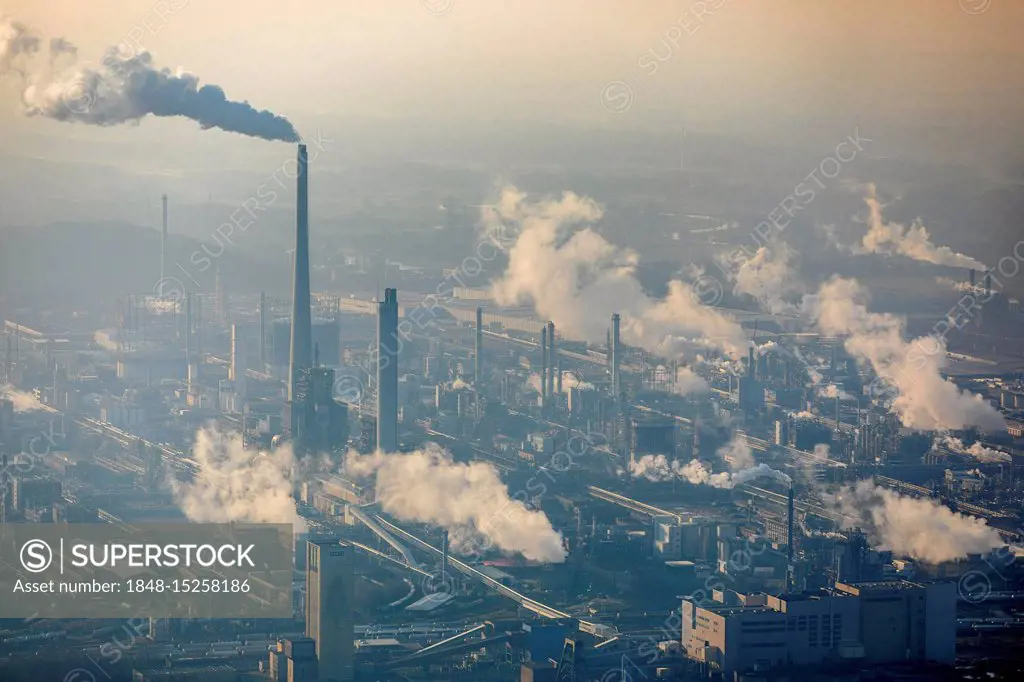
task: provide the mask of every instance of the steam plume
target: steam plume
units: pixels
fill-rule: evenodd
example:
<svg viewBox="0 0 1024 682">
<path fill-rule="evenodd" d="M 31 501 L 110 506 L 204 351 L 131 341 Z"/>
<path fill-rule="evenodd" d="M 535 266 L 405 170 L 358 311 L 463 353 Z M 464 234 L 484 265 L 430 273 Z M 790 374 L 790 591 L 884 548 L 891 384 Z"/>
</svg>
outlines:
<svg viewBox="0 0 1024 682">
<path fill-rule="evenodd" d="M 944 446 L 954 452 L 962 454 L 970 455 L 983 462 L 1011 462 L 1012 458 L 1009 454 L 995 449 L 985 447 L 978 441 L 967 447 L 961 439 L 946 435 L 941 438 L 936 438 L 932 446 Z"/>
<path fill-rule="evenodd" d="M 424 449 L 409 453 L 360 455 L 350 451 L 346 461 L 346 472 L 352 476 L 365 477 L 375 475 L 377 501 L 385 511 L 405 520 L 436 524 L 448 530 L 456 537 L 485 536 L 497 548 L 507 553 L 518 553 L 531 560 L 560 563 L 565 559 L 561 534 L 555 531 L 543 512 L 527 508 L 522 500 L 512 498 L 493 466 L 481 462 L 457 463 L 447 451 L 432 443 Z"/>
<path fill-rule="evenodd" d="M 680 366 L 677 370 L 674 391 L 678 394 L 684 396 L 701 394 L 709 392 L 710 388 L 709 384 L 700 376 L 695 373 L 690 367 Z"/>
<path fill-rule="evenodd" d="M 940 373 L 946 362 L 945 342 L 943 338 L 933 335 L 907 342 L 903 340 L 903 319 L 889 314 L 870 313 L 866 308 L 867 293 L 856 280 L 835 277 L 821 286 L 817 295 L 805 298 L 804 305 L 825 334 L 849 335 L 844 344 L 847 351 L 856 358 L 870 363 L 878 377 L 872 388 L 873 396 L 892 399 L 891 409 L 900 416 L 904 426 L 924 430 L 956 430 L 972 427 L 994 432 L 1006 428 L 1002 415 L 980 396 L 961 390 Z"/>
<path fill-rule="evenodd" d="M 502 304 L 532 303 L 539 317 L 553 320 L 561 333 L 568 337 L 595 343 L 604 340 L 611 313 L 623 314 L 621 330 L 625 342 L 662 355 L 676 354 L 684 342 L 693 341 L 708 344 L 737 356 L 747 344 L 743 329 L 730 316 L 704 304 L 689 284 L 679 280 L 670 281 L 668 294 L 662 301 L 649 298 L 634 274 L 639 260 L 636 252 L 613 245 L 589 226 L 600 219 L 604 211 L 592 200 L 567 191 L 560 199 L 529 202 L 525 194 L 512 187 L 505 188 L 496 206 L 484 208 L 483 221 L 489 232 L 507 231 L 509 225 L 518 235 L 510 250 L 507 271 L 493 285 L 494 297 Z"/>
<path fill-rule="evenodd" d="M 247 103 L 229 100 L 220 86 L 209 84 L 200 86 L 198 77 L 181 71 L 176 73 L 155 67 L 151 55 L 145 51 L 125 55 L 117 48 L 109 48 L 97 68 L 76 62 L 77 50 L 71 42 L 61 37 L 51 39 L 48 66 L 30 67 L 30 58 L 39 50 L 40 38 L 28 27 L 5 17 L 0 20 L 0 75 L 12 69 L 22 74 L 27 82 L 22 98 L 26 114 L 62 121 L 109 126 L 138 121 L 149 115 L 161 117 L 185 117 L 198 122 L 203 129 L 216 128 L 270 140 L 296 142 L 301 138 L 289 121 L 266 110 L 257 110 Z M 60 56 L 70 56 L 74 62 L 62 71 L 54 72 Z"/>
<path fill-rule="evenodd" d="M 919 560 L 936 563 L 962 558 L 972 553 L 986 553 L 1005 544 L 996 530 L 986 524 L 983 520 L 957 513 L 931 500 L 902 496 L 890 490 L 876 486 L 871 481 L 861 481 L 856 486 L 845 488 L 839 494 L 825 499 L 834 509 L 854 519 L 847 527 L 857 526 L 865 531 L 874 546 Z"/>
<path fill-rule="evenodd" d="M 671 461 L 664 455 L 646 455 L 630 462 L 630 472 L 634 477 L 641 478 L 654 482 L 663 482 L 678 479 L 686 481 L 694 485 L 707 485 L 718 488 L 728 489 L 758 478 L 771 478 L 787 484 L 791 482 L 787 475 L 774 469 L 763 463 L 732 473 L 727 472 L 713 473 L 701 461 L 694 459 L 687 463 L 676 460 Z"/>
<path fill-rule="evenodd" d="M 0 77 L 12 70 L 23 73 L 22 64 L 39 50 L 40 39 L 25 25 L 6 15 L 0 14 Z"/>
<path fill-rule="evenodd" d="M 869 229 L 863 238 L 859 250 L 865 253 L 898 254 L 915 260 L 953 267 L 986 270 L 985 265 L 973 258 L 953 251 L 947 246 L 937 246 L 931 242 L 929 232 L 920 220 L 916 218 L 910 227 L 885 221 L 882 212 L 883 206 L 877 197 L 876 188 L 873 183 L 868 185 L 865 200 L 869 210 Z"/>
<path fill-rule="evenodd" d="M 20 413 L 49 409 L 39 401 L 33 394 L 15 389 L 13 385 L 7 384 L 5 385 L 0 385 L 0 398 L 8 400 L 12 402 L 14 411 Z"/>
<path fill-rule="evenodd" d="M 213 428 L 202 428 L 197 433 L 191 456 L 201 467 L 192 482 L 172 481 L 172 488 L 178 505 L 190 520 L 197 522 L 217 522 L 290 523 L 297 529 L 305 529 L 305 523 L 297 513 L 292 495 L 292 476 L 293 456 L 291 450 L 286 446 L 267 453 L 256 453 L 245 449 L 240 434 L 224 434 Z"/>
<path fill-rule="evenodd" d="M 748 259 L 742 250 L 737 250 L 731 257 L 727 258 L 724 265 L 733 269 L 734 294 L 740 295 L 744 294 L 753 297 L 770 313 L 794 313 L 799 307 L 786 300 L 790 296 L 804 294 L 802 282 L 795 274 L 793 262 L 796 254 L 783 241 L 761 247 Z"/>
</svg>

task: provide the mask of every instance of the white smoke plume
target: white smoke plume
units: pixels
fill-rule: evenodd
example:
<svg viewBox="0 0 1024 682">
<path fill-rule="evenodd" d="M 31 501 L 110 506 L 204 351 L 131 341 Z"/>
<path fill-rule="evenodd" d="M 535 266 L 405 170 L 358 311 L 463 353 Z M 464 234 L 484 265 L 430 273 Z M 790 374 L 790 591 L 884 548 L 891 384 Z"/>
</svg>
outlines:
<svg viewBox="0 0 1024 682">
<path fill-rule="evenodd" d="M 200 467 L 194 479 L 188 482 L 171 481 L 171 486 L 178 505 L 189 519 L 196 522 L 239 522 L 291 524 L 298 530 L 305 529 L 305 523 L 297 513 L 293 496 L 293 455 L 290 447 L 284 446 L 270 452 L 255 453 L 244 448 L 241 434 L 225 434 L 210 426 L 197 432 L 191 455 Z"/>
<path fill-rule="evenodd" d="M 510 249 L 507 271 L 493 285 L 494 298 L 501 304 L 532 303 L 539 317 L 552 320 L 565 337 L 597 343 L 605 340 L 611 314 L 618 311 L 622 316 L 621 330 L 624 342 L 661 355 L 675 355 L 686 342 L 700 342 L 739 357 L 748 343 L 741 325 L 723 312 L 703 304 L 699 292 L 681 280 L 670 281 L 668 295 L 662 300 L 651 299 L 643 290 L 635 273 L 638 262 L 637 253 L 611 244 L 589 226 L 600 219 L 604 211 L 592 200 L 567 191 L 559 200 L 528 201 L 526 195 L 511 187 L 506 187 L 495 206 L 483 209 L 483 223 L 488 232 L 514 232 L 518 236 Z"/>
<path fill-rule="evenodd" d="M 722 458 L 729 466 L 733 471 L 737 471 L 751 468 L 755 466 L 756 464 L 752 451 L 745 439 L 738 435 L 734 435 L 732 439 L 725 445 L 719 448 L 716 454 Z"/>
<path fill-rule="evenodd" d="M 883 207 L 877 196 L 875 184 L 868 184 L 865 201 L 869 209 L 868 231 L 863 238 L 858 251 L 862 253 L 871 253 L 893 255 L 900 255 L 916 260 L 941 265 L 979 270 L 986 270 L 985 265 L 974 258 L 953 251 L 944 245 L 940 247 L 931 242 L 929 232 L 920 220 L 916 219 L 909 227 L 896 223 L 885 222 L 882 211 Z"/>
<path fill-rule="evenodd" d="M 21 413 L 44 410 L 49 409 L 42 403 L 31 393 L 18 390 L 11 384 L 0 385 L 0 399 L 12 401 L 14 412 Z"/>
<path fill-rule="evenodd" d="M 867 292 L 856 280 L 835 277 L 821 286 L 816 296 L 805 296 L 804 306 L 823 333 L 833 335 L 848 335 L 843 347 L 856 359 L 869 362 L 878 377 L 870 389 L 874 398 L 892 399 L 891 410 L 900 417 L 904 426 L 928 431 L 961 429 L 975 427 L 988 431 L 1005 430 L 1005 421 L 999 412 L 980 396 L 962 390 L 942 376 L 941 371 L 946 363 L 945 340 L 938 336 L 925 336 L 909 342 L 903 340 L 904 319 L 889 314 L 872 313 L 866 308 Z"/>
<path fill-rule="evenodd" d="M 718 488 L 728 489 L 758 478 L 770 478 L 788 484 L 792 480 L 785 474 L 773 469 L 764 463 L 732 473 L 727 472 L 713 473 L 701 461 L 694 459 L 687 463 L 677 460 L 670 461 L 665 455 L 645 455 L 630 462 L 630 472 L 632 476 L 654 482 L 664 482 L 678 479 L 686 481 L 694 485 L 707 485 Z"/>
<path fill-rule="evenodd" d="M 568 394 L 571 389 L 576 388 L 582 390 L 593 390 L 596 388 L 593 383 L 583 380 L 573 372 L 565 369 L 562 373 L 562 393 Z M 540 375 L 532 372 L 528 379 L 528 384 L 538 393 L 542 393 L 542 388 Z M 556 392 L 558 387 L 558 382 L 556 377 L 555 386 Z"/>
<path fill-rule="evenodd" d="M 677 368 L 676 377 L 676 381 L 674 387 L 674 392 L 682 396 L 697 395 L 703 394 L 710 391 L 710 387 L 707 381 L 693 371 L 690 367 L 685 366 L 681 366 Z"/>
<path fill-rule="evenodd" d="M 12 70 L 24 75 L 24 64 L 39 50 L 40 40 L 30 28 L 8 16 L 0 13 L 0 77 Z"/>
<path fill-rule="evenodd" d="M 976 442 L 967 447 L 961 439 L 947 435 L 936 439 L 933 443 L 933 447 L 944 446 L 954 452 L 971 456 L 983 462 L 1012 462 L 1012 458 L 1010 454 L 994 449 L 983 446 L 980 442 Z"/>
<path fill-rule="evenodd" d="M 200 85 L 196 75 L 156 68 L 148 51 L 126 52 L 118 47 L 109 48 L 98 66 L 90 66 L 77 61 L 77 47 L 62 37 L 51 39 L 48 63 L 33 65 L 33 56 L 39 51 L 40 37 L 28 27 L 8 17 L 0 17 L 0 76 L 9 71 L 19 72 L 26 84 L 21 96 L 25 112 L 28 116 L 41 116 L 60 121 L 109 126 L 138 121 L 146 116 L 190 118 L 204 129 L 215 128 L 270 140 L 297 142 L 301 138 L 289 121 L 266 110 L 256 110 L 246 102 L 228 100 L 222 88 L 213 84 Z M 57 66 L 69 60 L 70 64 L 58 70 Z"/>
<path fill-rule="evenodd" d="M 561 534 L 555 531 L 544 513 L 527 507 L 522 500 L 512 497 L 493 466 L 481 462 L 459 463 L 446 451 L 434 444 L 428 444 L 425 449 L 409 453 L 360 455 L 351 451 L 346 458 L 346 473 L 359 478 L 375 477 L 376 498 L 383 510 L 403 520 L 435 524 L 460 537 L 466 536 L 467 530 L 473 537 L 485 537 L 498 549 L 508 554 L 517 553 L 530 560 L 557 563 L 565 560 Z"/>
<path fill-rule="evenodd" d="M 782 241 L 759 247 L 752 256 L 747 257 L 742 248 L 724 260 L 723 267 L 731 269 L 734 286 L 734 294 L 751 296 L 758 301 L 765 310 L 774 314 L 795 313 L 799 307 L 788 299 L 804 294 L 803 284 L 794 269 L 795 252 Z"/>
<path fill-rule="evenodd" d="M 858 527 L 863 530 L 876 548 L 930 563 L 938 563 L 965 557 L 969 554 L 988 552 L 1005 544 L 996 530 L 988 525 L 984 520 L 954 512 L 932 500 L 908 497 L 875 485 L 869 481 L 861 481 L 854 486 L 842 489 L 838 494 L 826 497 L 824 501 L 837 511 L 854 520 L 845 522 L 847 528 Z"/>
</svg>

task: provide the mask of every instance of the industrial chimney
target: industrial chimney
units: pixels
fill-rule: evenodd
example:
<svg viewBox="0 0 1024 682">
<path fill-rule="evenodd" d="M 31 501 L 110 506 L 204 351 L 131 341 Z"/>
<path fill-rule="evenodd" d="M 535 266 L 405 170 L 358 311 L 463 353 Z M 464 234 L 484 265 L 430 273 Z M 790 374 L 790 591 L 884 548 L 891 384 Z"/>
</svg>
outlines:
<svg viewBox="0 0 1024 682">
<path fill-rule="evenodd" d="M 377 448 L 384 453 L 398 452 L 398 356 L 399 350 L 397 289 L 386 288 L 383 301 L 378 302 L 377 401 Z"/>
<path fill-rule="evenodd" d="M 298 148 L 297 202 L 296 207 L 296 234 L 293 275 L 293 289 L 288 390 L 288 401 L 294 401 L 296 393 L 297 385 L 303 371 L 311 368 L 312 358 L 312 341 L 311 318 L 308 208 L 308 170 L 306 145 L 300 144 Z"/>
<path fill-rule="evenodd" d="M 547 366 L 548 370 L 547 377 L 547 394 L 554 403 L 555 389 L 556 357 L 557 357 L 556 345 L 555 326 L 552 320 L 547 323 L 548 335 L 548 361 Z"/>
<path fill-rule="evenodd" d="M 621 347 L 620 346 L 620 317 L 618 313 L 614 313 L 611 317 L 611 328 L 609 349 L 609 353 L 611 364 L 611 378 L 613 398 L 618 401 L 621 393 L 620 376 Z"/>
<path fill-rule="evenodd" d="M 541 386 L 541 403 L 542 407 L 546 407 L 548 403 L 547 394 L 547 377 L 549 360 L 548 345 L 548 328 L 546 324 L 541 328 L 541 355 L 542 355 L 540 380 Z"/>
<path fill-rule="evenodd" d="M 482 364 L 483 344 L 482 315 L 484 309 L 480 306 L 476 307 L 476 328 L 475 347 L 474 370 L 474 382 L 477 393 L 481 393 L 483 389 L 483 368 Z"/>
<path fill-rule="evenodd" d="M 795 570 L 793 562 L 795 538 L 794 527 L 794 515 L 795 509 L 794 488 L 791 483 L 789 490 L 787 508 L 788 515 L 787 520 L 787 592 L 792 592 L 795 586 Z"/>
<path fill-rule="evenodd" d="M 161 236 L 160 265 L 160 286 L 164 286 L 166 270 L 166 244 L 168 232 L 168 198 L 166 194 L 162 194 L 162 232 Z"/>
</svg>

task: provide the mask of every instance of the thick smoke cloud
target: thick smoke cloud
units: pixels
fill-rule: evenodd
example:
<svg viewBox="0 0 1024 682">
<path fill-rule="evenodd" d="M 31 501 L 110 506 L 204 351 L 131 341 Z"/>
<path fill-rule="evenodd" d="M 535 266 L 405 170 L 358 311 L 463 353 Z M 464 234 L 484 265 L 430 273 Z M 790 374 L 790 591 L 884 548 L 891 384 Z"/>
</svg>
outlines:
<svg viewBox="0 0 1024 682">
<path fill-rule="evenodd" d="M 432 443 L 425 449 L 409 453 L 360 455 L 351 451 L 346 459 L 346 472 L 351 476 L 363 478 L 374 476 L 377 501 L 384 511 L 404 520 L 435 524 L 447 529 L 456 538 L 484 538 L 497 549 L 507 553 L 518 553 L 531 560 L 558 563 L 565 559 L 562 537 L 553 527 L 543 512 L 527 508 L 522 500 L 512 498 L 494 467 L 482 462 L 459 463 L 454 461 L 449 453 Z"/>
<path fill-rule="evenodd" d="M 13 70 L 24 75 L 24 66 L 26 61 L 39 50 L 40 40 L 27 26 L 6 15 L 0 14 L 0 77 Z"/>
<path fill-rule="evenodd" d="M 758 301 L 766 311 L 777 314 L 795 313 L 799 306 L 789 300 L 804 294 L 803 283 L 795 273 L 794 262 L 797 254 L 783 242 L 777 242 L 759 248 L 749 259 L 741 249 L 736 252 L 723 263 L 723 267 L 731 269 L 735 295 L 749 295 Z"/>
<path fill-rule="evenodd" d="M 972 553 L 986 553 L 1005 544 L 996 530 L 980 519 L 956 513 L 932 500 L 902 496 L 890 490 L 876 486 L 871 481 L 861 481 L 855 486 L 846 488 L 836 495 L 826 498 L 826 503 L 839 512 L 853 519 L 847 522 L 847 528 L 858 527 L 865 532 L 875 547 L 926 562 L 937 563 L 963 558 Z"/>
<path fill-rule="evenodd" d="M 743 438 L 737 435 L 727 444 L 717 450 L 717 455 L 729 464 L 732 472 L 713 473 L 704 463 L 697 458 L 685 463 L 679 460 L 670 460 L 664 455 L 647 455 L 631 461 L 629 467 L 632 476 L 655 482 L 663 482 L 677 479 L 686 481 L 694 485 L 708 485 L 713 487 L 727 489 L 760 478 L 768 478 L 788 484 L 791 482 L 789 476 L 762 463 L 756 464 L 751 450 Z"/>
<path fill-rule="evenodd" d="M 710 386 L 705 379 L 695 373 L 690 367 L 681 366 L 677 368 L 676 377 L 676 381 L 672 391 L 683 396 L 698 395 L 710 392 Z"/>
<path fill-rule="evenodd" d="M 703 305 L 697 292 L 681 280 L 670 281 L 668 295 L 659 301 L 645 294 L 635 273 L 639 258 L 634 251 L 614 246 L 590 227 L 604 215 L 602 209 L 592 200 L 567 191 L 561 198 L 531 202 L 515 188 L 507 187 L 495 206 L 484 209 L 483 220 L 486 230 L 518 234 L 510 250 L 507 271 L 493 285 L 494 296 L 500 304 L 532 304 L 540 317 L 554 321 L 561 335 L 594 343 L 604 342 L 612 312 L 622 314 L 621 331 L 624 342 L 661 355 L 677 355 L 688 341 L 706 344 L 738 357 L 747 345 L 746 336 L 737 321 L 715 308 Z"/>
<path fill-rule="evenodd" d="M 1012 458 L 1010 454 L 984 446 L 978 441 L 967 447 L 961 439 L 949 435 L 934 440 L 933 447 L 944 446 L 954 452 L 971 456 L 983 462 L 1012 462 Z"/>
<path fill-rule="evenodd" d="M 882 211 L 883 207 L 877 196 L 875 184 L 868 184 L 865 201 L 869 209 L 868 230 L 859 246 L 853 250 L 863 253 L 874 253 L 892 255 L 900 255 L 916 260 L 941 265 L 979 270 L 986 270 L 985 265 L 979 261 L 963 254 L 952 251 L 949 247 L 932 244 L 928 230 L 918 218 L 909 227 L 896 223 L 885 222 Z"/>
<path fill-rule="evenodd" d="M 204 428 L 197 432 L 191 455 L 201 468 L 191 482 L 172 481 L 171 486 L 178 505 L 189 519 L 196 522 L 242 522 L 291 524 L 298 530 L 304 529 L 306 525 L 296 511 L 292 486 L 293 454 L 287 446 L 265 453 L 258 453 L 245 449 L 240 434 L 224 434 L 213 428 Z"/>
<path fill-rule="evenodd" d="M 940 374 L 946 362 L 945 341 L 938 336 L 925 336 L 909 342 L 903 340 L 904 319 L 888 314 L 872 313 L 866 308 L 867 293 L 856 280 L 835 277 L 821 286 L 816 296 L 805 297 L 804 308 L 815 320 L 823 333 L 833 335 L 849 335 L 843 345 L 853 357 L 869 363 L 879 378 L 872 385 L 873 398 L 892 399 L 891 410 L 900 417 L 904 426 L 924 430 L 957 430 L 976 426 L 987 431 L 1005 430 L 1005 422 L 1000 413 L 980 396 L 962 390 Z"/>
<path fill-rule="evenodd" d="M 136 122 L 149 115 L 161 117 L 184 117 L 194 120 L 204 129 L 215 128 L 270 140 L 297 142 L 301 138 L 289 121 L 266 110 L 257 110 L 247 103 L 229 100 L 221 87 L 213 84 L 200 85 L 197 75 L 156 68 L 148 51 L 125 54 L 117 48 L 108 48 L 99 66 L 91 66 L 76 62 L 77 48 L 63 37 L 51 39 L 48 65 L 31 67 L 31 57 L 39 50 L 40 38 L 26 26 L 6 17 L 0 20 L 0 75 L 12 70 L 19 72 L 26 82 L 22 97 L 25 113 L 61 121 L 107 126 Z M 65 62 L 69 57 L 72 65 L 57 71 L 57 65 Z"/>
</svg>

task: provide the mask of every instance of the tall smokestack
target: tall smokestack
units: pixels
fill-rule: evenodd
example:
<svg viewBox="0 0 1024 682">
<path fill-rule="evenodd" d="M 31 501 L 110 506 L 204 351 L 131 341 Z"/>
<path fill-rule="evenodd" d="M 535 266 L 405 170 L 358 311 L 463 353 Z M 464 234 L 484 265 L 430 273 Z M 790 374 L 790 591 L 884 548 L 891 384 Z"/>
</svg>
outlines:
<svg viewBox="0 0 1024 682">
<path fill-rule="evenodd" d="M 555 367 L 556 375 L 556 395 L 562 395 L 563 386 L 561 364 L 561 358 L 559 358 L 556 363 L 556 369 Z"/>
<path fill-rule="evenodd" d="M 246 394 L 246 369 L 245 348 L 244 339 L 240 338 L 238 324 L 231 324 L 231 354 L 229 370 L 229 379 L 235 383 L 235 394 L 243 399 Z"/>
<path fill-rule="evenodd" d="M 260 293 L 259 314 L 259 322 L 260 326 L 259 333 L 259 339 L 260 347 L 259 352 L 260 372 L 266 372 L 266 349 L 267 345 L 266 341 L 267 307 L 267 300 L 265 291 Z"/>
<path fill-rule="evenodd" d="M 377 411 L 377 445 L 379 450 L 386 453 L 396 452 L 398 448 L 398 357 L 399 343 L 397 327 L 398 323 L 397 289 L 386 288 L 384 300 L 378 303 Z"/>
<path fill-rule="evenodd" d="M 792 592 L 795 586 L 793 557 L 794 553 L 794 513 L 795 509 L 794 488 L 791 483 L 788 494 L 787 511 L 787 592 Z"/>
<path fill-rule="evenodd" d="M 449 546 L 449 530 L 444 530 L 442 534 L 442 555 L 441 564 L 442 584 L 444 584 L 444 580 L 446 576 L 448 560 Z"/>
<path fill-rule="evenodd" d="M 308 174 L 307 149 L 305 144 L 299 144 L 298 149 L 297 201 L 296 210 L 296 236 L 294 257 L 292 310 L 289 369 L 288 401 L 294 400 L 298 381 L 303 371 L 311 368 L 312 358 L 309 246 L 308 201 Z"/>
<path fill-rule="evenodd" d="M 168 198 L 166 194 L 162 194 L 162 232 L 161 236 L 160 265 L 160 278 L 161 286 L 163 286 L 166 272 L 166 245 L 168 230 Z"/>
<path fill-rule="evenodd" d="M 549 360 L 548 355 L 548 328 L 546 324 L 541 328 L 541 350 L 542 358 L 540 382 L 541 388 L 542 406 L 546 406 L 548 402 L 547 397 L 547 382 L 548 364 Z"/>
<path fill-rule="evenodd" d="M 975 287 L 976 281 L 976 272 L 973 268 L 971 269 L 970 270 L 970 285 L 972 289 Z"/>
<path fill-rule="evenodd" d="M 613 397 L 618 402 L 621 393 L 620 376 L 621 347 L 620 344 L 620 317 L 618 313 L 614 313 L 611 317 L 611 339 L 609 351 L 611 362 L 611 378 Z"/>
<path fill-rule="evenodd" d="M 476 328 L 475 347 L 474 370 L 474 383 L 478 393 L 482 392 L 483 374 L 482 356 L 483 354 L 483 340 L 482 319 L 483 309 L 481 305 L 476 308 Z"/>
<path fill-rule="evenodd" d="M 12 353 L 13 347 L 11 335 L 7 334 L 5 337 L 4 373 L 5 383 L 14 383 L 11 381 L 12 363 Z"/>
<path fill-rule="evenodd" d="M 557 356 L 555 328 L 553 321 L 547 322 L 548 336 L 548 356 L 547 395 L 553 399 L 555 392 L 555 386 L 556 360 Z"/>
<path fill-rule="evenodd" d="M 992 279 L 991 272 L 986 273 L 985 280 L 985 289 L 986 299 L 991 298 L 991 287 Z"/>
<path fill-rule="evenodd" d="M 748 359 L 747 374 L 749 378 L 754 378 L 756 368 L 755 351 L 753 347 L 751 347 L 748 352 Z"/>
</svg>

